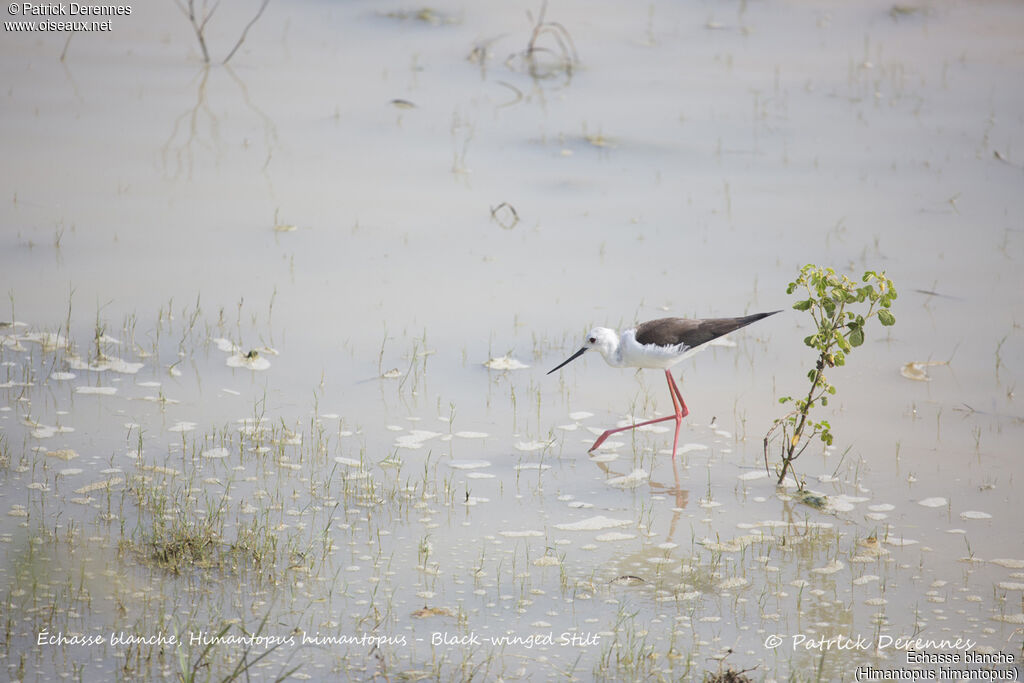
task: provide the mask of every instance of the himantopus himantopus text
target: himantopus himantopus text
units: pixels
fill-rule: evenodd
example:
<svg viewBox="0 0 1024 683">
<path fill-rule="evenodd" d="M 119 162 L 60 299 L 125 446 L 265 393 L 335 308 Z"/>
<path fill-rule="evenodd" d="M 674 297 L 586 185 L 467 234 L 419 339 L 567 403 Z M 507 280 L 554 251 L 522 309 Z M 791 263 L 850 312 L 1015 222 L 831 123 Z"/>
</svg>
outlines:
<svg viewBox="0 0 1024 683">
<path fill-rule="evenodd" d="M 546 374 L 551 374 L 591 349 L 597 349 L 608 364 L 614 367 L 627 367 L 664 369 L 675 411 L 673 415 L 605 431 L 589 450 L 594 451 L 612 434 L 651 424 L 674 419 L 676 423 L 672 454 L 674 460 L 682 420 L 689 412 L 670 370 L 672 366 L 702 350 L 710 341 L 778 312 L 774 311 L 739 317 L 710 319 L 665 318 L 644 322 L 618 335 L 613 329 L 597 327 L 590 331 L 581 349 Z"/>
</svg>

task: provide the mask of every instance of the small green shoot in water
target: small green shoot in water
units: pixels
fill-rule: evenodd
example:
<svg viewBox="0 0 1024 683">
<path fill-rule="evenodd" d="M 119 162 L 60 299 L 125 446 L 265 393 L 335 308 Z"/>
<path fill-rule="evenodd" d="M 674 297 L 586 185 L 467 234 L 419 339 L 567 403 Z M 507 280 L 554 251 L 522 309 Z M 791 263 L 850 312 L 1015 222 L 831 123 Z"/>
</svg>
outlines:
<svg viewBox="0 0 1024 683">
<path fill-rule="evenodd" d="M 792 294 L 799 289 L 809 295 L 793 304 L 795 310 L 807 312 L 813 318 L 816 332 L 805 338 L 804 343 L 819 353 L 814 367 L 807 374 L 810 385 L 806 397 L 794 400 L 790 395 L 780 399 L 781 404 L 793 402 L 795 409 L 775 421 L 764 437 L 764 453 L 766 470 L 768 466 L 769 446 L 773 439 L 778 440 L 781 465 L 778 474 L 778 484 L 782 484 L 793 463 L 816 438 L 830 446 L 834 440 L 830 425 L 826 420 L 815 421 L 809 417 L 811 412 L 817 406 L 825 407 L 836 389 L 827 379 L 825 370 L 844 365 L 848 354 L 865 342 L 864 327 L 869 319 L 876 317 L 883 326 L 892 326 L 896 321 L 890 309 L 897 292 L 891 280 L 882 272 L 866 271 L 861 278 L 862 286 L 844 275 L 837 275 L 834 270 L 809 264 L 802 268 L 797 279 L 788 285 L 787 293 Z M 799 489 L 803 490 L 805 483 L 794 474 Z M 861 312 L 866 303 L 867 312 Z"/>
</svg>

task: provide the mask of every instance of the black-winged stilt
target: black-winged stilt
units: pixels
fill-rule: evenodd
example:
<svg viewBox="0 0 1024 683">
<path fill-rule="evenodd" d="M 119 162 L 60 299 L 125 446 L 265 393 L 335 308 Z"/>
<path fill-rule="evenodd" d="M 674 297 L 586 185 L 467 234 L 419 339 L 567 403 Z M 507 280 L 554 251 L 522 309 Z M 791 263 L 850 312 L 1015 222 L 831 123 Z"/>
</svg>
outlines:
<svg viewBox="0 0 1024 683">
<path fill-rule="evenodd" d="M 670 370 L 672 366 L 702 350 L 713 340 L 780 311 L 774 311 L 738 317 L 709 319 L 664 318 L 644 322 L 618 335 L 614 330 L 598 326 L 589 332 L 583 346 L 569 358 L 547 373 L 551 374 L 591 349 L 597 349 L 609 366 L 664 369 L 675 411 L 673 415 L 605 431 L 588 451 L 594 451 L 612 434 L 647 425 L 675 419 L 676 425 L 672 454 L 674 460 L 682 420 L 689 412 Z"/>
</svg>

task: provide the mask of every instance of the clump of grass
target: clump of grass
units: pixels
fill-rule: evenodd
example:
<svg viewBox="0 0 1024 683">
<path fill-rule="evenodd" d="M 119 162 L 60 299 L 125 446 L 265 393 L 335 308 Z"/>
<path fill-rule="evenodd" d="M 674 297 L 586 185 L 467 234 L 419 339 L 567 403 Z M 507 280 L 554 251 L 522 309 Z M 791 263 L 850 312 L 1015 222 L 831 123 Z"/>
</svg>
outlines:
<svg viewBox="0 0 1024 683">
<path fill-rule="evenodd" d="M 146 477 L 138 476 L 130 481 L 128 489 L 136 498 L 141 511 L 149 513 L 151 526 L 141 526 L 132 545 L 147 562 L 172 574 L 180 574 L 192 568 L 213 569 L 238 573 L 246 569 L 253 569 L 259 577 L 274 580 L 278 573 L 278 539 L 271 529 L 267 520 L 254 520 L 248 525 L 238 526 L 234 539 L 225 538 L 228 489 L 212 509 L 203 512 L 197 509 L 187 485 L 169 493 Z"/>
</svg>

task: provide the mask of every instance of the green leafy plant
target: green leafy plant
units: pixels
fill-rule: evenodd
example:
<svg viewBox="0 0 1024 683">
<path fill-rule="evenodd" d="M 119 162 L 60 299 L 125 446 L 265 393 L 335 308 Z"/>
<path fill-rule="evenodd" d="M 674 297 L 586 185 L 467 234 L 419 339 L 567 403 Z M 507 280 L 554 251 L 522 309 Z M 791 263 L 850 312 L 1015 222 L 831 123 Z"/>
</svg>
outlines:
<svg viewBox="0 0 1024 683">
<path fill-rule="evenodd" d="M 845 365 L 847 356 L 865 341 L 865 324 L 875 316 L 884 327 L 894 325 L 895 319 L 890 309 L 897 292 L 891 280 L 883 272 L 865 271 L 859 283 L 843 275 L 837 275 L 833 269 L 810 264 L 803 267 L 795 281 L 789 283 L 786 294 L 808 295 L 792 304 L 795 310 L 806 311 L 814 320 L 815 332 L 804 339 L 805 344 L 818 352 L 816 363 L 807 375 L 810 385 L 804 398 L 781 397 L 780 404 L 792 403 L 795 409 L 776 420 L 764 438 L 765 465 L 767 469 L 770 445 L 774 441 L 778 441 L 781 464 L 778 473 L 778 484 L 782 483 L 791 470 L 800 490 L 804 489 L 804 482 L 796 477 L 792 464 L 816 438 L 828 446 L 834 441 L 831 426 L 826 420 L 815 420 L 810 417 L 811 411 L 818 406 L 825 407 L 837 390 L 829 381 L 826 374 L 832 368 Z"/>
</svg>

